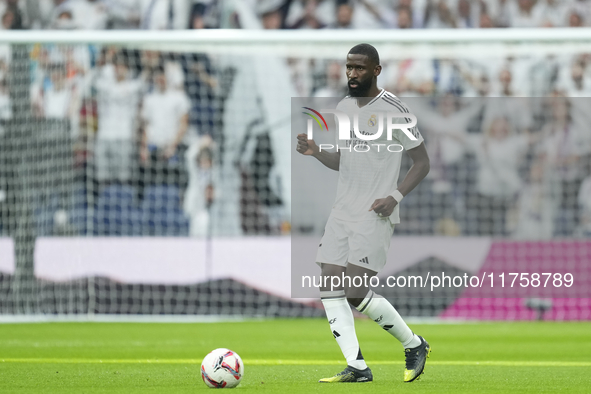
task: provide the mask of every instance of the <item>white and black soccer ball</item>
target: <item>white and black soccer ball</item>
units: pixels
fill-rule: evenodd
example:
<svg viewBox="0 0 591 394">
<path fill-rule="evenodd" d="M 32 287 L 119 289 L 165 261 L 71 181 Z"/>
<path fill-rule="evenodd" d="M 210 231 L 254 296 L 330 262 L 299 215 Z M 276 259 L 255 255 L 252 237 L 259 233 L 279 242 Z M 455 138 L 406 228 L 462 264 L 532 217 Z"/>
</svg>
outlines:
<svg viewBox="0 0 591 394">
<path fill-rule="evenodd" d="M 224 348 L 220 348 L 212 351 L 205 357 L 201 365 L 201 376 L 205 384 L 211 388 L 232 388 L 238 386 L 244 373 L 244 365 L 239 355 L 231 350 Z"/>
</svg>

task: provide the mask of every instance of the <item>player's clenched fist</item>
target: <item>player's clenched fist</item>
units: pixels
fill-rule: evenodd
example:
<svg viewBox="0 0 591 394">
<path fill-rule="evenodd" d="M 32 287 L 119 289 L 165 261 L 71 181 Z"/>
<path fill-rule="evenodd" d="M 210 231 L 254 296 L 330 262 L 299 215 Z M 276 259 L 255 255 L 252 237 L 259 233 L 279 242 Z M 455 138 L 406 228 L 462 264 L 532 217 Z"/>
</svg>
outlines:
<svg viewBox="0 0 591 394">
<path fill-rule="evenodd" d="M 299 153 L 306 155 L 313 155 L 318 153 L 319 149 L 313 140 L 307 138 L 307 134 L 297 134 L 297 141 L 298 141 L 296 149 Z"/>
<path fill-rule="evenodd" d="M 368 211 L 373 211 L 381 217 L 389 217 L 392 213 L 397 204 L 396 200 L 391 196 L 385 197 L 387 198 L 376 199 Z"/>
</svg>

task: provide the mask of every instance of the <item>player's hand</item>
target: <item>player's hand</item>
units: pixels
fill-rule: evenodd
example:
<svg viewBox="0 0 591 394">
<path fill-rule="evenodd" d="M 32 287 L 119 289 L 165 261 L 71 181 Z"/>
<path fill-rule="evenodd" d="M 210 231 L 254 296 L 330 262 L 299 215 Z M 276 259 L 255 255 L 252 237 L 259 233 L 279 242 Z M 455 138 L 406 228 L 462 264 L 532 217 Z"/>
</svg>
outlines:
<svg viewBox="0 0 591 394">
<path fill-rule="evenodd" d="M 314 155 L 318 153 L 320 148 L 316 145 L 314 141 L 307 138 L 307 134 L 298 134 L 297 139 L 298 143 L 296 149 L 300 153 L 306 155 Z"/>
<path fill-rule="evenodd" d="M 376 199 L 369 210 L 370 211 L 374 211 L 378 216 L 383 217 L 389 217 L 392 213 L 397 204 L 397 202 L 392 196 L 388 196 L 380 199 Z"/>
</svg>

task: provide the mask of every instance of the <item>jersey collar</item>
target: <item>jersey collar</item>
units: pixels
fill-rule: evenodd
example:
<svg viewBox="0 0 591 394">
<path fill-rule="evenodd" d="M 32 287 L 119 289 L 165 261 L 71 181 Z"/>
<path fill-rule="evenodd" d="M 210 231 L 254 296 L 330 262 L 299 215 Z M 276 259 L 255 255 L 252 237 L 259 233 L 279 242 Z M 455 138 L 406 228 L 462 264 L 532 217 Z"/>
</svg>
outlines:
<svg viewBox="0 0 591 394">
<path fill-rule="evenodd" d="M 363 107 L 358 107 L 360 108 L 364 108 L 370 105 L 375 102 L 381 97 L 384 95 L 385 91 L 386 90 L 382 88 L 379 94 L 367 104 Z M 357 100 L 356 101 L 357 103 Z"/>
</svg>

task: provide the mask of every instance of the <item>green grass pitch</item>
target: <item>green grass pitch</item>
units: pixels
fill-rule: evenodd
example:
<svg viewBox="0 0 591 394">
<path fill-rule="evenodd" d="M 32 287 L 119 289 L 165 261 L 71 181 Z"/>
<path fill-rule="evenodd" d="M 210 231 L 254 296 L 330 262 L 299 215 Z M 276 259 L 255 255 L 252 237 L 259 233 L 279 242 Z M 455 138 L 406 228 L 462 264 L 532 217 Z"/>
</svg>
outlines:
<svg viewBox="0 0 591 394">
<path fill-rule="evenodd" d="M 374 374 L 374 382 L 362 384 L 318 384 L 317 379 L 335 374 L 345 367 L 341 354 L 324 319 L 294 319 L 220 323 L 45 323 L 0 325 L 0 393 L 183 393 L 212 392 L 202 382 L 198 372 L 201 360 L 211 350 L 218 347 L 228 347 L 239 353 L 245 362 L 245 375 L 236 392 L 299 393 L 591 393 L 591 323 L 491 323 L 410 325 L 413 330 L 427 338 L 434 349 L 421 380 L 411 383 L 402 383 L 404 357 L 401 345 L 370 320 L 357 319 L 356 326 L 363 353 Z"/>
</svg>

